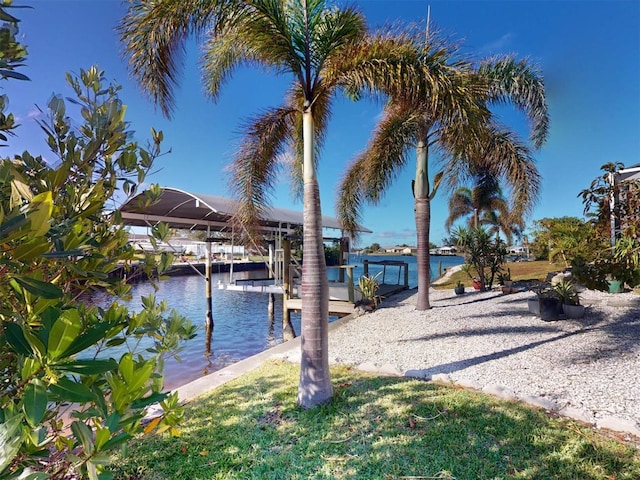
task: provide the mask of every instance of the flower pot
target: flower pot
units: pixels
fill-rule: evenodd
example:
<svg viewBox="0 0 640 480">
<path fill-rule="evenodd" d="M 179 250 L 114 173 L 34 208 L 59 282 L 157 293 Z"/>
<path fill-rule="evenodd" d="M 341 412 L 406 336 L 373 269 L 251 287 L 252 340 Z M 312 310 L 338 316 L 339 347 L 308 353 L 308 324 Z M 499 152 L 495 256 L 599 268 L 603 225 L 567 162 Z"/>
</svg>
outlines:
<svg viewBox="0 0 640 480">
<path fill-rule="evenodd" d="M 544 321 L 551 321 L 558 320 L 561 310 L 561 304 L 559 299 L 554 297 L 539 297 L 539 302 L 540 318 Z"/>
<path fill-rule="evenodd" d="M 503 286 L 508 288 L 511 289 L 513 284 L 512 280 L 504 280 L 503 282 Z"/>
<path fill-rule="evenodd" d="M 474 279 L 473 282 L 473 288 L 476 290 L 481 290 L 482 288 L 482 282 L 479 280 Z"/>
<path fill-rule="evenodd" d="M 621 281 L 617 280 L 610 280 L 608 281 L 609 287 L 609 293 L 622 293 L 623 291 L 623 286 Z"/>
<path fill-rule="evenodd" d="M 528 311 L 537 316 L 541 315 L 540 314 L 539 301 L 537 297 L 533 298 L 529 298 L 528 301 Z"/>
<path fill-rule="evenodd" d="M 463 286 L 455 286 L 454 289 L 455 294 L 460 295 L 465 293 L 465 287 Z"/>
<path fill-rule="evenodd" d="M 502 293 L 504 294 L 508 294 L 512 292 L 512 288 L 510 286 L 506 286 L 506 285 L 502 287 Z"/>
<path fill-rule="evenodd" d="M 567 318 L 577 319 L 584 317 L 585 309 L 584 305 L 578 305 L 564 304 L 562 307 L 563 311 Z"/>
</svg>

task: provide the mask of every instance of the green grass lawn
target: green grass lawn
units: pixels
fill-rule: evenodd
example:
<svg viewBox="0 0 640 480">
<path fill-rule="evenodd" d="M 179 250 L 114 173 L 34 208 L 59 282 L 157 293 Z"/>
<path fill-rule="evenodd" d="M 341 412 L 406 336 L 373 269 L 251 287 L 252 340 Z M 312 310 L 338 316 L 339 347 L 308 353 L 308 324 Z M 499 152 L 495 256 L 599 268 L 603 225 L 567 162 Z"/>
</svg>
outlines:
<svg viewBox="0 0 640 480">
<path fill-rule="evenodd" d="M 477 392 L 405 378 L 374 376 L 347 368 L 332 368 L 335 396 L 332 404 L 305 412 L 295 405 L 299 366 L 284 362 L 272 363 L 228 383 L 188 406 L 180 437 L 154 436 L 132 442 L 124 459 L 118 459 L 113 474 L 120 479 L 189 480 L 204 479 L 560 479 L 640 479 L 640 451 L 633 446 L 608 439 L 575 422 L 550 417 L 542 411 L 513 402 L 502 401 Z"/>
<path fill-rule="evenodd" d="M 546 259 L 540 261 L 518 262 L 508 262 L 504 264 L 503 271 L 510 270 L 512 281 L 527 280 L 537 280 L 542 281 L 546 280 L 547 273 L 562 271 L 565 265 L 549 263 Z M 452 289 L 459 279 L 467 287 L 472 285 L 472 281 L 465 272 L 456 272 L 447 281 L 433 287 L 439 289 Z"/>
</svg>

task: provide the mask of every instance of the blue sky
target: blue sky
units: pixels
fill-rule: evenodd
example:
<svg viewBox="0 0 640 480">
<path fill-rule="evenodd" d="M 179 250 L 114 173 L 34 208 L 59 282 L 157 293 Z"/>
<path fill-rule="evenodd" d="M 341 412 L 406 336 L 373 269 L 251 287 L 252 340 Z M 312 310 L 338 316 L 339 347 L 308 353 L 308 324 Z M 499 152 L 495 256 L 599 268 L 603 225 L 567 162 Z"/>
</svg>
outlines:
<svg viewBox="0 0 640 480">
<path fill-rule="evenodd" d="M 430 1 L 432 24 L 447 34 L 464 41 L 464 48 L 476 58 L 508 53 L 528 58 L 540 65 L 546 82 L 551 124 L 549 141 L 535 156 L 543 181 L 542 195 L 529 221 L 545 217 L 582 216 L 582 204 L 576 194 L 600 174 L 600 165 L 612 161 L 632 165 L 640 162 L 640 1 Z M 172 152 L 157 159 L 158 170 L 149 181 L 198 193 L 229 196 L 224 168 L 231 160 L 238 141 L 240 122 L 254 113 L 281 103 L 290 78 L 274 77 L 261 71 L 241 70 L 224 86 L 219 102 L 215 105 L 204 96 L 198 68 L 199 55 L 195 42 L 190 45 L 176 101 L 177 108 L 171 121 L 163 117 L 129 77 L 114 29 L 125 10 L 120 0 L 15 0 L 15 5 L 30 5 L 35 8 L 15 11 L 21 19 L 20 38 L 30 49 L 26 67 L 20 70 L 31 78 L 30 82 L 11 81 L 2 85 L 10 100 L 9 110 L 17 116 L 22 125 L 3 153 L 9 155 L 26 150 L 53 160 L 36 123 L 37 105 L 44 109 L 52 93 L 71 94 L 64 80 L 66 71 L 76 72 L 95 63 L 122 86 L 121 98 L 128 107 L 127 118 L 140 142 L 148 139 L 150 126 L 164 132 L 164 147 Z M 335 107 L 319 169 L 323 214 L 334 215 L 336 190 L 341 174 L 352 157 L 364 148 L 382 107 L 374 103 L 339 100 Z M 366 208 L 363 224 L 375 233 L 363 236 L 359 245 L 416 243 L 410 183 L 415 169 L 411 162 L 378 205 Z M 421 22 L 426 16 L 427 2 L 422 0 L 362 0 L 354 2 L 373 26 L 392 21 Z M 438 243 L 446 235 L 445 226 L 447 193 L 441 190 L 432 205 L 431 241 Z M 273 206 L 302 210 L 301 204 L 293 202 L 285 179 L 274 192 Z M 501 109 L 504 122 L 526 135 L 526 124 L 520 114 Z"/>
</svg>

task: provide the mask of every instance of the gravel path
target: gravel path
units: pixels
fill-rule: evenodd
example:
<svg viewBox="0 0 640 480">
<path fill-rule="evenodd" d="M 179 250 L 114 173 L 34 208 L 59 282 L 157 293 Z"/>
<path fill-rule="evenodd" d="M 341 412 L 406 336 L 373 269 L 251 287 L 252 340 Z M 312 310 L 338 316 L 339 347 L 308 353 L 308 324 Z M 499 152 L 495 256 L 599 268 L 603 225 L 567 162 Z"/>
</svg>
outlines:
<svg viewBox="0 0 640 480">
<path fill-rule="evenodd" d="M 430 290 L 432 309 L 425 312 L 415 311 L 416 291 L 410 290 L 386 299 L 377 311 L 348 320 L 330 332 L 329 356 L 333 363 L 354 365 L 360 368 L 454 382 L 467 387 L 478 388 L 505 398 L 516 398 L 599 426 L 640 436 L 640 296 L 630 293 L 612 295 L 588 290 L 581 294 L 582 303 L 588 306 L 584 319 L 546 322 L 528 312 L 527 299 L 534 296 L 530 291 L 506 295 L 496 292 L 475 292 L 468 288 L 465 295 L 457 296 L 450 290 Z M 300 361 L 297 349 L 286 354 L 292 361 Z"/>
</svg>

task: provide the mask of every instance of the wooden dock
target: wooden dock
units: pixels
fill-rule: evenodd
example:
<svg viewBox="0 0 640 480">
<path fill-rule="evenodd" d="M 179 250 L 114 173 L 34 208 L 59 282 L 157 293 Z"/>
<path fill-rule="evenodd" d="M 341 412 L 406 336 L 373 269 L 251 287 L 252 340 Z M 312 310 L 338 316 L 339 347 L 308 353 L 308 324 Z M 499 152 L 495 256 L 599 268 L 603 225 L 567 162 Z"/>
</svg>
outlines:
<svg viewBox="0 0 640 480">
<path fill-rule="evenodd" d="M 329 315 L 334 315 L 340 317 L 348 315 L 353 313 L 355 308 L 355 304 L 349 301 L 331 300 L 329 302 Z M 403 285 L 393 285 L 381 284 L 378 289 L 378 296 L 381 297 L 383 303 L 385 298 L 408 288 Z M 287 307 L 289 311 L 302 312 L 302 300 L 299 298 L 291 298 L 287 300 Z"/>
</svg>

